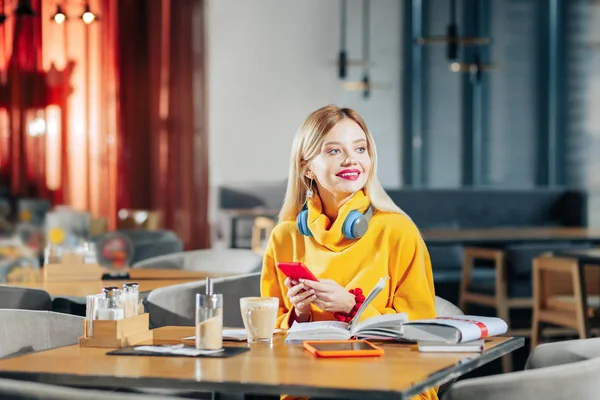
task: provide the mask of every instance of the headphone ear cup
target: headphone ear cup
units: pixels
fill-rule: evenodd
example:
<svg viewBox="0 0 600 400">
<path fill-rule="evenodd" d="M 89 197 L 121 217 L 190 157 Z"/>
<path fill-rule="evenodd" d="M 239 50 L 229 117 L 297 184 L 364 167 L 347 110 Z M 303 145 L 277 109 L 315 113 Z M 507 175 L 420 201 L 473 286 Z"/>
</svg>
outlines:
<svg viewBox="0 0 600 400">
<path fill-rule="evenodd" d="M 308 226 L 308 210 L 302 210 L 297 216 L 297 227 L 300 233 L 305 236 L 312 236 L 312 234 L 309 229 Z"/>
<path fill-rule="evenodd" d="M 364 215 L 358 211 L 352 210 L 347 216 L 342 227 L 342 232 L 344 237 L 348 239 L 356 239 L 361 237 L 362 235 L 357 236 L 354 228 L 357 223 Z"/>
</svg>

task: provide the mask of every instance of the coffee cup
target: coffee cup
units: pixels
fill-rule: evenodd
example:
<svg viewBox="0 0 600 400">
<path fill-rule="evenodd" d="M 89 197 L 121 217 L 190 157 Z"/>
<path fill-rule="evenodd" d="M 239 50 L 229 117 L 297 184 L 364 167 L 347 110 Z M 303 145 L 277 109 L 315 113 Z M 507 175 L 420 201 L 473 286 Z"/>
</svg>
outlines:
<svg viewBox="0 0 600 400">
<path fill-rule="evenodd" d="M 273 339 L 273 334 L 277 318 L 279 303 L 279 299 L 275 297 L 245 297 L 240 299 L 240 307 L 244 326 L 247 332 L 247 339 L 248 343 L 271 343 Z"/>
</svg>

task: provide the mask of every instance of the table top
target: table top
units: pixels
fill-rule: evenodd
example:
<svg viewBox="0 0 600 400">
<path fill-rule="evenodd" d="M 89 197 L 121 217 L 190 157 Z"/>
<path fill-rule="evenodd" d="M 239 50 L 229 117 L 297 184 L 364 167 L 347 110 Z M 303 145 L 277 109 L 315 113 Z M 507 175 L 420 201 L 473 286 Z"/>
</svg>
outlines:
<svg viewBox="0 0 600 400">
<path fill-rule="evenodd" d="M 538 242 L 548 242 L 568 240 L 573 242 L 590 241 L 600 242 L 600 229 L 596 228 L 576 227 L 515 227 L 513 228 L 493 228 L 471 229 L 425 229 L 421 231 L 424 239 L 427 245 L 447 245 L 451 244 L 464 245 L 504 245 L 517 243 Z"/>
<path fill-rule="evenodd" d="M 486 339 L 486 350 L 482 353 L 420 353 L 413 344 L 390 343 L 382 344 L 385 354 L 381 357 L 333 359 L 317 359 L 304 350 L 300 344 L 284 344 L 284 334 L 276 334 L 273 344 L 248 344 L 244 342 L 226 342 L 227 346 L 250 346 L 250 351 L 226 359 L 153 356 L 127 356 L 105 355 L 110 349 L 81 347 L 76 345 L 0 360 L 0 376 L 11 378 L 31 380 L 47 383 L 102 387 L 149 387 L 222 392 L 239 392 L 276 395 L 283 393 L 301 396 L 316 396 L 407 399 L 432 387 L 440 385 L 523 346 L 523 338 L 496 337 Z M 188 336 L 194 327 L 180 328 L 164 327 L 162 336 L 172 328 L 176 329 L 176 336 Z"/>
<path fill-rule="evenodd" d="M 197 281 L 199 279 L 163 279 L 141 280 L 131 280 L 78 281 L 64 282 L 27 282 L 7 284 L 2 284 L 1 286 L 23 287 L 27 288 L 40 289 L 45 291 L 53 297 L 71 297 L 84 298 L 88 295 L 101 293 L 103 288 L 109 286 L 122 287 L 124 283 L 137 282 L 139 286 L 140 293 L 148 292 L 152 290 L 168 286 Z"/>
<path fill-rule="evenodd" d="M 591 248 L 589 249 L 578 249 L 557 251 L 553 252 L 553 256 L 574 258 L 578 259 L 580 263 L 591 265 L 600 265 L 600 248 Z"/>
<path fill-rule="evenodd" d="M 196 271 L 189 271 L 173 269 L 130 269 L 117 272 L 128 274 L 122 278 L 87 281 L 46 281 L 18 282 L 2 284 L 1 286 L 23 287 L 44 290 L 54 297 L 71 297 L 84 298 L 89 295 L 101 292 L 103 287 L 110 286 L 122 287 L 123 283 L 136 282 L 139 284 L 139 289 L 140 293 L 148 292 L 152 290 L 168 286 L 201 280 L 204 280 L 206 277 L 215 278 L 231 276 L 230 274 Z"/>
</svg>

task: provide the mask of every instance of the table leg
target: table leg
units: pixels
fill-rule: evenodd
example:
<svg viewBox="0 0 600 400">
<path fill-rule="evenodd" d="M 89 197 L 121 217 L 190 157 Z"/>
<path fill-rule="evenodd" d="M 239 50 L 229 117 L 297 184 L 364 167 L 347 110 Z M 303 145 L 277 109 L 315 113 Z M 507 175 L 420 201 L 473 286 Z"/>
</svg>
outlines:
<svg viewBox="0 0 600 400">
<path fill-rule="evenodd" d="M 581 332 L 581 329 L 579 329 L 580 338 L 585 338 L 589 337 L 590 331 L 590 322 L 587 316 L 588 308 L 587 293 L 586 289 L 585 268 L 584 262 L 578 260 L 579 283 L 580 287 L 579 292 L 579 298 L 575 300 L 580 303 L 583 314 L 582 329 L 583 327 L 584 332 Z"/>
<path fill-rule="evenodd" d="M 230 228 L 231 230 L 230 235 L 231 233 L 230 246 L 232 248 L 237 248 L 237 218 L 234 216 L 232 216 L 230 222 Z"/>
</svg>

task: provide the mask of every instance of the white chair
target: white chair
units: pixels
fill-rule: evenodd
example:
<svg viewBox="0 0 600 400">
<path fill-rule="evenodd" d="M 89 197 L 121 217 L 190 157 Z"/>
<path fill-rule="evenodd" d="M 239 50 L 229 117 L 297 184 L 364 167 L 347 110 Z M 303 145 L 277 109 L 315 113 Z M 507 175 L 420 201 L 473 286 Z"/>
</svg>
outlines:
<svg viewBox="0 0 600 400">
<path fill-rule="evenodd" d="M 446 393 L 442 400 L 464 400 L 468 399 L 489 400 L 511 399 L 515 400 L 542 399 L 546 400 L 579 399 L 588 399 L 597 398 L 600 391 L 600 339 L 581 339 L 540 345 L 533 350 L 527 362 L 525 371 L 464 380 L 454 384 Z"/>
<path fill-rule="evenodd" d="M 177 397 L 169 397 L 154 395 L 147 395 L 122 393 L 87 389 L 78 389 L 54 385 L 44 384 L 35 382 L 6 379 L 0 379 L 0 397 L 4 400 L 58 400 L 71 399 L 94 400 L 158 400 L 174 399 Z"/>
<path fill-rule="evenodd" d="M 147 297 L 147 309 L 150 315 L 150 326 L 154 328 L 164 326 L 193 326 L 195 322 L 195 293 L 205 293 L 205 280 L 201 281 L 179 284 L 153 290 Z M 223 293 L 223 321 L 225 327 L 243 327 L 239 302 L 239 298 L 246 297 L 260 296 L 260 273 L 254 273 L 214 279 L 213 284 L 214 293 Z"/>
<path fill-rule="evenodd" d="M 46 311 L 20 310 L 5 309 L 0 311 L 0 358 L 8 357 L 75 344 L 83 332 L 83 317 Z"/>
<path fill-rule="evenodd" d="M 187 251 L 149 258 L 134 264 L 133 268 L 175 269 L 194 271 L 211 272 L 219 272 L 235 274 L 245 274 L 260 271 L 262 267 L 262 256 L 257 254 L 249 249 L 206 249 L 202 250 Z"/>
</svg>

